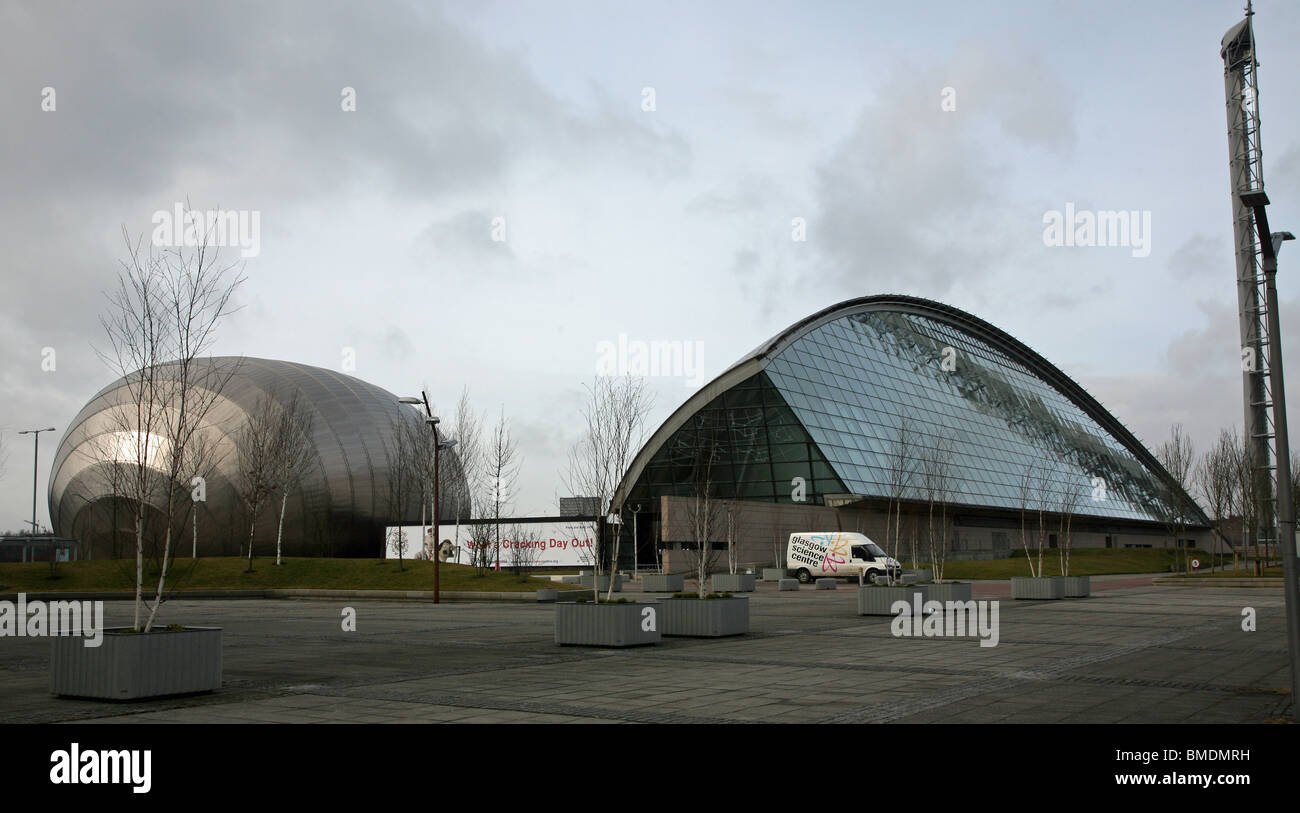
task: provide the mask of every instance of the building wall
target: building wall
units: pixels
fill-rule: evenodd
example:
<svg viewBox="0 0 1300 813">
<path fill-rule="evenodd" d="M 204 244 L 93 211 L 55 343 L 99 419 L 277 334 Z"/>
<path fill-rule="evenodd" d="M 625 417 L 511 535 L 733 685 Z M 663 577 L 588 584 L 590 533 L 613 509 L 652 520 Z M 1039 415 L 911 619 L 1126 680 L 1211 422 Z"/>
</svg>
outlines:
<svg viewBox="0 0 1300 813">
<path fill-rule="evenodd" d="M 892 554 L 885 507 L 843 507 L 718 500 L 713 507 L 714 570 L 726 570 L 726 515 L 730 511 L 734 519 L 735 537 L 740 542 L 740 562 L 747 567 L 772 566 L 784 553 L 784 544 L 792 533 L 815 531 L 862 532 Z M 977 518 L 961 512 L 948 518 L 949 560 L 1006 558 L 1023 549 L 1019 512 L 987 512 Z M 665 569 L 674 573 L 693 569 L 696 555 L 682 546 L 693 542 L 697 505 L 693 498 L 665 496 L 660 499 L 660 537 Z M 1174 547 L 1166 529 L 1123 523 L 1099 529 L 1071 527 L 1072 549 Z M 917 557 L 929 559 L 926 543 L 928 518 L 914 508 L 902 517 L 898 559 L 910 561 L 914 543 Z M 1212 552 L 1230 552 L 1209 529 L 1187 529 L 1183 535 L 1190 545 Z M 1049 534 L 1055 533 L 1060 544 L 1059 517 L 1048 517 Z M 1045 544 L 1044 555 L 1055 555 L 1055 551 Z M 1036 553 L 1036 541 L 1031 535 L 1030 546 Z"/>
</svg>

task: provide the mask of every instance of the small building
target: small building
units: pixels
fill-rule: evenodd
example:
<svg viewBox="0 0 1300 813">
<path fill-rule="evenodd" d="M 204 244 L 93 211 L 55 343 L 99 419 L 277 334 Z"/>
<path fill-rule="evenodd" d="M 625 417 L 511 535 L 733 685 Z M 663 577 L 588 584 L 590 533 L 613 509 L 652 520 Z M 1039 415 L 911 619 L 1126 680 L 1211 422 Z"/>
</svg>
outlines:
<svg viewBox="0 0 1300 813">
<path fill-rule="evenodd" d="M 48 562 L 52 560 L 58 562 L 77 561 L 80 557 L 80 540 L 49 535 L 17 535 L 0 537 L 0 562 Z"/>
</svg>

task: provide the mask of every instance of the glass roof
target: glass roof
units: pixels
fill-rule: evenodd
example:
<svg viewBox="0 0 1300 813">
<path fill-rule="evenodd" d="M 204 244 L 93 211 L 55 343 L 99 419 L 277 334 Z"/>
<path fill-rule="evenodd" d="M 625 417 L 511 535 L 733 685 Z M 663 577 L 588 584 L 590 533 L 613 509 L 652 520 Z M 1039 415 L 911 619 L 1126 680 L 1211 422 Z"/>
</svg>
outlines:
<svg viewBox="0 0 1300 813">
<path fill-rule="evenodd" d="M 1072 401 L 1023 366 L 980 339 L 947 322 L 912 313 L 876 310 L 849 314 L 814 327 L 771 358 L 766 372 L 850 493 L 888 498 L 897 471 L 912 471 L 904 499 L 924 499 L 924 461 L 927 449 L 941 448 L 949 452 L 943 478 L 949 503 L 1020 509 L 1043 502 L 1049 512 L 1073 502 L 1075 514 L 1159 521 L 1157 481 L 1130 452 Z M 905 432 L 911 466 L 897 464 L 901 432 Z"/>
</svg>

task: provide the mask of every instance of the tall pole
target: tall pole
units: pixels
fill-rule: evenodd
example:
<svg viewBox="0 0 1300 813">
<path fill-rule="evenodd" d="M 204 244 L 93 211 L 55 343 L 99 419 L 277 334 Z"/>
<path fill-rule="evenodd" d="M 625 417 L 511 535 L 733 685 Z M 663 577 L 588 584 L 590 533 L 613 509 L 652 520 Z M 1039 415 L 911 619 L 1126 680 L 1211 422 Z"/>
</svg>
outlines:
<svg viewBox="0 0 1300 813">
<path fill-rule="evenodd" d="M 440 477 L 440 441 L 437 426 L 437 420 L 432 418 L 431 413 L 429 418 L 434 440 L 434 461 L 433 504 L 432 509 L 435 540 L 434 575 L 434 603 L 440 603 L 440 562 L 441 558 L 440 545 L 439 505 L 440 497 L 439 485 Z"/>
<path fill-rule="evenodd" d="M 634 578 L 639 581 L 639 549 L 637 539 L 637 523 L 638 515 L 642 506 L 638 503 L 633 506 L 631 510 L 633 517 L 634 549 Z"/>
<path fill-rule="evenodd" d="M 54 427 L 20 431 L 19 434 L 33 434 L 34 438 L 33 492 L 32 509 L 32 518 L 31 523 L 33 536 L 38 532 L 37 515 L 38 477 L 39 463 L 39 434 L 43 432 L 49 432 L 56 431 Z"/>
<path fill-rule="evenodd" d="M 1253 29 L 1253 8 L 1248 2 L 1245 19 L 1230 28 L 1221 39 L 1220 55 L 1224 64 L 1229 150 L 1245 409 L 1245 442 L 1255 461 L 1254 497 L 1257 508 L 1255 545 L 1257 556 L 1270 542 L 1279 546 L 1283 558 L 1286 626 L 1292 678 L 1292 717 L 1300 720 L 1300 587 L 1297 583 L 1296 526 L 1282 364 L 1282 347 L 1276 288 L 1277 248 L 1283 240 L 1294 238 L 1288 233 L 1270 234 L 1267 218 L 1268 198 L 1263 180 L 1260 132 L 1258 66 Z"/>
<path fill-rule="evenodd" d="M 1280 323 L 1276 285 L 1277 259 L 1275 250 L 1283 239 L 1294 239 L 1290 234 L 1278 235 L 1276 242 L 1269 232 L 1265 205 L 1258 205 L 1255 216 L 1262 249 L 1270 343 L 1269 375 L 1274 407 L 1274 427 L 1277 482 L 1276 487 L 1279 534 L 1278 539 L 1283 561 L 1284 593 L 1287 634 L 1292 676 L 1292 718 L 1300 721 L 1300 585 L 1297 581 L 1297 547 L 1294 491 L 1292 487 L 1287 416 L 1285 400 Z"/>
<path fill-rule="evenodd" d="M 1261 248 L 1256 239 L 1255 208 L 1247 196 L 1264 191 L 1260 134 L 1257 62 L 1253 32 L 1253 10 L 1248 7 L 1245 19 L 1232 26 L 1222 39 L 1220 52 L 1224 68 L 1237 289 L 1244 414 L 1244 442 L 1252 460 L 1251 498 L 1254 503 L 1252 541 L 1257 557 L 1277 541 L 1274 499 L 1276 491 L 1270 439 L 1274 408 L 1270 394 L 1271 382 L 1267 368 L 1270 356 L 1267 349 L 1272 340 L 1266 315 L 1264 281 L 1260 266 Z"/>
</svg>

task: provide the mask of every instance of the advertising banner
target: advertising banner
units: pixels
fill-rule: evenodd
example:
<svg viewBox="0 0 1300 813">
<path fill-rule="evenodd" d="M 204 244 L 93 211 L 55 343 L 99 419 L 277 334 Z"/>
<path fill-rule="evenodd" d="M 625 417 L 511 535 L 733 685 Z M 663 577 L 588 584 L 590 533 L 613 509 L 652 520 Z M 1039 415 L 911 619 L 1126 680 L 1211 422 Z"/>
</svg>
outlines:
<svg viewBox="0 0 1300 813">
<path fill-rule="evenodd" d="M 504 521 L 499 525 L 443 524 L 438 539 L 444 552 L 443 561 L 471 565 L 474 550 L 485 549 L 490 563 L 495 566 L 498 560 L 503 568 L 518 565 L 533 567 L 576 567 L 589 566 L 594 542 L 594 529 L 590 521 L 576 522 L 566 521 L 522 522 Z M 398 558 L 398 532 L 404 533 L 403 558 L 430 558 L 434 547 L 432 528 L 425 528 L 425 541 L 420 541 L 421 528 L 417 526 L 388 527 L 388 558 Z"/>
</svg>

